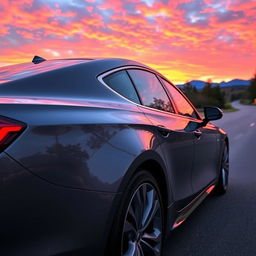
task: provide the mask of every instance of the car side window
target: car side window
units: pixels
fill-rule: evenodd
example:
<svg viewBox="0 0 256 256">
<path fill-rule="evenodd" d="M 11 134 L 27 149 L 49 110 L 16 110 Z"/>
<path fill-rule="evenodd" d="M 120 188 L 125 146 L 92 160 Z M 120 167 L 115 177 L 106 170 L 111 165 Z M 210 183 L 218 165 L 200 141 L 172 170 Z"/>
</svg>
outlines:
<svg viewBox="0 0 256 256">
<path fill-rule="evenodd" d="M 163 79 L 160 80 L 164 83 L 164 84 L 172 97 L 173 100 L 177 108 L 179 114 L 182 115 L 192 117 L 198 119 L 198 117 L 195 111 L 191 105 L 190 104 L 176 88 L 165 80 Z"/>
<path fill-rule="evenodd" d="M 111 74 L 103 78 L 103 81 L 112 89 L 121 95 L 130 100 L 136 103 L 140 104 L 140 100 L 139 99 L 136 91 L 126 71 L 122 70 Z"/>
<path fill-rule="evenodd" d="M 131 78 L 135 85 L 142 102 L 143 105 L 153 108 L 169 112 L 174 112 L 173 108 L 167 95 L 167 94 L 158 79 L 155 74 L 143 70 L 135 69 L 129 69 L 128 72 Z"/>
</svg>

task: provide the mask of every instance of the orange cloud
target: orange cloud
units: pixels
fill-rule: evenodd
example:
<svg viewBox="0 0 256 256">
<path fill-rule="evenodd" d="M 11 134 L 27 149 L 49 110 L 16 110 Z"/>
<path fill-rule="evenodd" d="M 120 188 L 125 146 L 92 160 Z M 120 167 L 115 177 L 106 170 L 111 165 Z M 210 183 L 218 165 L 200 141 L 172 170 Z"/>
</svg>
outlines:
<svg viewBox="0 0 256 256">
<path fill-rule="evenodd" d="M 232 77 L 250 78 L 255 70 L 256 44 L 255 20 L 256 12 L 256 1 L 243 0 L 229 1 L 222 2 L 213 0 L 183 0 L 166 2 L 154 0 L 128 0 L 122 1 L 118 0 L 56 1 L 25 0 L 13 1 L 7 0 L 0 3 L 1 22 L 0 27 L 0 65 L 22 62 L 31 60 L 34 54 L 49 58 L 86 57 L 116 57 L 129 58 L 145 63 L 163 73 L 173 81 L 178 82 L 210 76 L 217 80 L 221 79 L 225 80 Z"/>
</svg>

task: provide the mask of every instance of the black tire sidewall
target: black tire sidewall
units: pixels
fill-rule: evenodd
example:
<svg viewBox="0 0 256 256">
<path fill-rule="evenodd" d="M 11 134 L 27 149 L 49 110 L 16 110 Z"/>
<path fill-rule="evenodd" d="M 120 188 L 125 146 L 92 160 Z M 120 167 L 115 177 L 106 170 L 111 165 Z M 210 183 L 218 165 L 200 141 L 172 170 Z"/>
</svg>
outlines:
<svg viewBox="0 0 256 256">
<path fill-rule="evenodd" d="M 227 149 L 228 159 L 229 157 L 229 151 L 227 145 L 225 145 L 225 146 L 222 153 L 221 164 L 219 172 L 219 177 L 215 187 L 213 191 L 212 192 L 213 195 L 223 195 L 227 192 L 228 186 L 228 179 L 227 182 L 227 186 L 225 187 L 224 188 L 223 184 L 222 169 L 223 159 L 225 152 Z M 228 174 L 227 178 L 227 180 L 229 176 Z"/>
<path fill-rule="evenodd" d="M 123 193 L 122 194 L 120 202 L 114 218 L 112 228 L 109 235 L 109 241 L 107 249 L 107 253 L 106 256 L 121 256 L 121 244 L 123 228 L 127 210 L 129 206 L 135 192 L 143 183 L 148 183 L 152 185 L 157 192 L 159 199 L 162 218 L 162 232 L 161 253 L 162 256 L 162 252 L 164 233 L 164 212 L 162 198 L 158 183 L 154 177 L 151 173 L 145 170 L 141 170 L 135 174 L 128 183 Z"/>
</svg>

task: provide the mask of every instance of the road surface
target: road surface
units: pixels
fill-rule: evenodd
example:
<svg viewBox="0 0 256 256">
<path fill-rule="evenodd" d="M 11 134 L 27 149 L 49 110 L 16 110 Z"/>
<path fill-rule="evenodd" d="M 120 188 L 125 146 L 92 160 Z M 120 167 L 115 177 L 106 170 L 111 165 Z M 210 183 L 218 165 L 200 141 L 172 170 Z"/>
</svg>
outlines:
<svg viewBox="0 0 256 256">
<path fill-rule="evenodd" d="M 171 233 L 166 242 L 164 256 L 248 256 L 256 256 L 256 106 L 244 106 L 236 102 L 232 105 L 241 111 L 229 113 L 225 113 L 223 118 L 214 123 L 228 132 L 230 141 L 230 181 L 229 189 L 226 195 L 220 197 L 210 196 L 203 202 L 183 224 Z"/>
</svg>

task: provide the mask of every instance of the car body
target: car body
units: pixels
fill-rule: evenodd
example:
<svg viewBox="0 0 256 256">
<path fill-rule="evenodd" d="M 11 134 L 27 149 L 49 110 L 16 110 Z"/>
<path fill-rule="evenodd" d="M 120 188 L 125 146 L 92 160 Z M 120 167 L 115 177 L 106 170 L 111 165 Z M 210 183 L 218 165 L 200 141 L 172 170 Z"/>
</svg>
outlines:
<svg viewBox="0 0 256 256">
<path fill-rule="evenodd" d="M 144 183 L 148 190 L 155 189 L 161 202 L 161 220 L 164 225 L 163 236 L 183 222 L 192 211 L 220 181 L 224 150 L 228 151 L 228 138 L 226 133 L 202 117 L 178 88 L 159 73 L 144 65 L 133 61 L 122 59 L 68 59 L 44 61 L 14 65 L 0 68 L 0 185 L 1 255 L 90 255 L 111 255 L 112 234 L 120 209 L 126 205 L 126 211 L 130 207 L 136 194 Z M 134 184 L 133 192 L 128 193 L 135 175 L 143 169 L 151 175 L 143 174 Z M 123 251 L 118 255 L 129 255 Z M 143 176 L 148 180 L 143 183 Z M 125 198 L 130 199 L 124 204 Z M 206 108 L 206 117 L 209 112 Z"/>
</svg>

